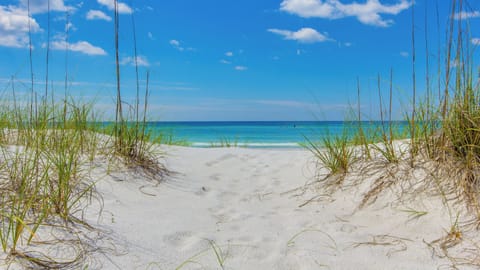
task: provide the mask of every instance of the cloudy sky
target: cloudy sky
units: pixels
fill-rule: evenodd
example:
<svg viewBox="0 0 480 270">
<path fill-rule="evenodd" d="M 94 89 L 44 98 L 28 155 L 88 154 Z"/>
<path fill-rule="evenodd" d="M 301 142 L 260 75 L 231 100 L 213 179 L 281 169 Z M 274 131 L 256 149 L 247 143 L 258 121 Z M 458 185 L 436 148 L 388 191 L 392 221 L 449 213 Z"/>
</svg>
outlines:
<svg viewBox="0 0 480 270">
<path fill-rule="evenodd" d="M 417 87 L 420 93 L 425 90 L 426 44 L 427 39 L 432 88 L 436 88 L 438 51 L 444 62 L 446 28 L 451 17 L 449 0 L 394 0 L 246 0 L 242 1 L 224 0 L 135 0 L 126 0 L 119 3 L 120 19 L 120 58 L 123 94 L 126 102 L 131 102 L 136 90 L 135 63 L 139 65 L 140 87 L 145 88 L 146 71 L 150 71 L 150 119 L 158 120 L 342 120 L 349 106 L 357 102 L 357 77 L 361 87 L 361 105 L 365 114 L 375 118 L 378 105 L 377 76 L 381 75 L 381 90 L 386 98 L 390 73 L 393 69 L 395 100 L 400 101 L 396 109 L 407 107 L 412 87 L 412 14 L 414 14 L 415 27 Z M 34 91 L 44 94 L 48 54 L 48 89 L 59 97 L 64 92 L 65 78 L 68 77 L 68 91 L 74 98 L 97 99 L 97 107 L 107 118 L 112 115 L 115 96 L 115 65 L 113 0 L 31 0 L 28 10 L 28 0 L 3 0 L 0 4 L 0 88 L 4 95 L 11 93 L 13 77 L 15 89 L 20 93 L 30 91 L 30 53 L 28 48 L 31 42 Z M 466 1 L 462 11 L 453 15 L 455 22 L 464 21 L 474 25 L 480 24 L 480 2 L 471 0 Z M 480 43 L 480 30 L 473 26 L 468 40 L 473 50 Z M 137 59 L 134 55 L 133 28 L 134 21 L 137 44 Z M 473 56 L 478 59 L 478 49 Z"/>
</svg>

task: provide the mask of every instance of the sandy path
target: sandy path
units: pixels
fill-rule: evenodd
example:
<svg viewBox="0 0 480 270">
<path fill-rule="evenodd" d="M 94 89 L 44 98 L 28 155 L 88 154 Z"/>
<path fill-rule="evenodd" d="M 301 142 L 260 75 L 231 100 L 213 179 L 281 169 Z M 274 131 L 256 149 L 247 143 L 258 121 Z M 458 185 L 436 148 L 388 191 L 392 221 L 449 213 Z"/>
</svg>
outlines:
<svg viewBox="0 0 480 270">
<path fill-rule="evenodd" d="M 312 180 L 315 167 L 310 153 L 302 150 L 265 150 L 229 148 L 207 149 L 172 147 L 168 151 L 166 164 L 175 174 L 157 187 L 145 186 L 145 181 L 128 174 L 114 173 L 116 180 L 110 177 L 99 182 L 98 189 L 104 196 L 104 211 L 100 220 L 101 227 L 110 231 L 120 256 L 109 255 L 109 260 L 99 254 L 97 266 L 110 269 L 175 269 L 180 266 L 185 269 L 274 269 L 434 269 L 449 262 L 435 257 L 424 241 L 432 241 L 441 236 L 449 224 L 436 203 L 420 205 L 431 210 L 427 222 L 421 219 L 410 220 L 407 213 L 399 211 L 399 206 L 391 207 L 385 201 L 355 213 L 361 190 L 354 188 L 318 197 L 317 201 L 298 207 L 314 196 L 322 194 L 320 190 L 308 190 L 304 195 L 300 192 L 288 192 Z"/>
</svg>

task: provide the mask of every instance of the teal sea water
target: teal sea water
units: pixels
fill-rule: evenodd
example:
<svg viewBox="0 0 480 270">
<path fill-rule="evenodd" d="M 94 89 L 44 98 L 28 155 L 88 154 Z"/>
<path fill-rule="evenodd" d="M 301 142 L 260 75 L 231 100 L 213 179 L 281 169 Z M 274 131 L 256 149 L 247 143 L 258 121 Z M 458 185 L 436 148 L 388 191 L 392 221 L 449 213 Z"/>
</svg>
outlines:
<svg viewBox="0 0 480 270">
<path fill-rule="evenodd" d="M 152 122 L 148 123 L 149 129 L 155 133 L 160 133 L 172 135 L 177 140 L 182 140 L 187 141 L 192 147 L 207 147 L 224 142 L 228 142 L 239 146 L 255 148 L 294 148 L 301 147 L 300 144 L 306 142 L 306 138 L 313 141 L 321 141 L 325 136 L 340 135 L 347 131 L 347 136 L 352 136 L 354 131 L 353 127 L 358 125 L 358 122 L 329 121 L 294 121 L 254 122 Z M 362 126 L 367 130 L 373 130 L 381 126 L 381 122 L 362 122 Z M 399 127 L 406 126 L 407 122 L 395 122 L 395 126 Z"/>
</svg>

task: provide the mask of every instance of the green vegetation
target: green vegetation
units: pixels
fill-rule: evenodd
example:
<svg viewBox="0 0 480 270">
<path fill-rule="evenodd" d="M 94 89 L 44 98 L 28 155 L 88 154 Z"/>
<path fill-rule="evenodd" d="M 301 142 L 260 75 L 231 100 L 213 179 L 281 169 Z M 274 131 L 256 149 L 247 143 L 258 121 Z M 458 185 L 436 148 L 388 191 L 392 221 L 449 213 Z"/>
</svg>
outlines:
<svg viewBox="0 0 480 270">
<path fill-rule="evenodd" d="M 399 147 L 395 147 L 394 140 L 410 138 L 410 154 L 409 158 L 412 162 L 425 156 L 438 161 L 460 164 L 465 171 L 464 177 L 465 188 L 476 188 L 474 184 L 479 177 L 477 170 L 480 164 L 480 93 L 478 83 L 473 71 L 473 54 L 468 33 L 465 29 L 468 25 L 467 20 L 453 20 L 453 14 L 458 13 L 462 10 L 462 1 L 453 0 L 450 27 L 447 34 L 448 38 L 445 64 L 442 71 L 437 75 L 445 75 L 442 81 L 439 77 L 438 96 L 432 96 L 428 73 L 427 75 L 426 98 L 419 100 L 416 96 L 415 69 L 413 73 L 414 80 L 411 111 L 405 114 L 409 127 L 407 135 L 401 128 L 395 127 L 392 118 L 392 98 L 393 70 L 390 76 L 389 102 L 388 111 L 384 109 L 384 103 L 381 89 L 380 76 L 378 76 L 378 86 L 380 121 L 379 127 L 375 129 L 365 127 L 360 109 L 360 85 L 358 85 L 358 110 L 353 118 L 357 124 L 345 127 L 344 134 L 350 134 L 353 128 L 355 136 L 327 136 L 320 142 L 314 142 L 309 138 L 306 147 L 318 157 L 320 163 L 334 173 L 345 173 L 354 160 L 352 146 L 362 149 L 359 160 L 370 160 L 373 154 L 378 154 L 388 163 L 395 163 L 406 156 Z M 415 51 L 415 44 L 413 39 L 412 50 Z M 439 55 L 438 64 L 442 62 Z M 427 48 L 427 58 L 429 53 Z"/>
<path fill-rule="evenodd" d="M 345 175 L 348 171 L 349 168 L 354 161 L 355 158 L 351 143 L 345 132 L 343 135 L 333 136 L 325 136 L 323 139 L 321 144 L 310 140 L 306 137 L 306 147 L 317 157 L 321 164 L 329 170 L 331 174 L 341 174 Z"/>
<path fill-rule="evenodd" d="M 209 247 L 201 251 L 190 257 L 175 268 L 175 270 L 179 270 L 184 268 L 188 265 L 191 264 L 203 266 L 199 261 L 203 258 L 213 254 L 216 262 L 221 269 L 225 269 L 226 260 L 228 259 L 229 255 L 229 249 L 232 247 L 243 247 L 240 245 L 229 244 L 227 245 L 218 245 L 214 240 L 206 239 L 204 240 L 208 242 Z M 226 250 L 222 249 L 226 247 Z"/>
<path fill-rule="evenodd" d="M 34 88 L 33 73 L 28 95 L 19 97 L 15 85 L 15 77 L 11 81 L 10 87 L 0 98 L 0 240 L 1 248 L 9 262 L 13 261 L 28 268 L 40 268 L 45 269 L 69 267 L 73 269 L 81 268 L 88 252 L 97 247 L 90 247 L 83 231 L 94 230 L 83 218 L 82 212 L 91 200 L 99 197 L 95 192 L 95 181 L 88 179 L 96 158 L 105 158 L 115 163 L 119 161 L 129 167 L 140 168 L 152 178 L 158 180 L 166 173 L 166 169 L 159 162 L 160 153 L 151 141 L 165 141 L 164 137 L 154 139 L 147 129 L 146 113 L 148 109 L 148 72 L 147 77 L 144 104 L 140 109 L 138 70 L 137 64 L 137 97 L 128 114 L 124 115 L 120 90 L 120 76 L 118 64 L 118 4 L 115 0 L 115 25 L 117 57 L 117 83 L 118 81 L 116 120 L 113 126 L 109 128 L 99 125 L 93 102 L 76 102 L 74 98 L 68 95 L 68 72 L 66 71 L 64 99 L 59 99 L 56 93 L 51 92 L 47 73 L 45 80 L 45 92 L 39 95 Z M 65 254 L 69 258 L 57 258 L 47 253 L 50 245 L 73 247 L 74 253 Z M 52 235 L 44 234 L 39 238 L 39 231 L 50 231 Z M 32 69 L 32 51 L 30 45 L 30 68 Z M 48 72 L 48 50 L 47 48 L 46 68 Z M 173 138 L 168 138 L 170 143 L 174 142 Z"/>
<path fill-rule="evenodd" d="M 178 139 L 174 134 L 172 131 L 164 131 L 157 134 L 155 134 L 150 140 L 154 143 L 156 144 L 160 144 L 172 146 L 192 146 L 192 143 L 185 139 Z"/>
<path fill-rule="evenodd" d="M 429 212 L 425 211 L 416 210 L 412 208 L 408 208 L 406 209 L 399 210 L 408 214 L 410 219 L 413 220 L 413 219 L 417 219 L 428 214 L 428 213 Z"/>
<path fill-rule="evenodd" d="M 64 97 L 63 101 L 52 102 L 30 103 L 30 98 L 17 98 L 14 89 L 12 95 L 14 100 L 4 97 L 0 111 L 0 240 L 2 251 L 12 260 L 29 267 L 73 267 L 80 266 L 87 250 L 79 235 L 72 235 L 72 228 L 91 228 L 83 219 L 81 213 L 90 200 L 99 195 L 95 193 L 95 182 L 88 178 L 96 158 L 106 158 L 117 165 L 119 161 L 130 167 L 140 168 L 152 178 L 160 180 L 166 171 L 159 162 L 159 152 L 151 141 L 151 134 L 145 129 L 146 122 L 140 123 L 130 122 L 128 126 L 124 126 L 122 142 L 128 152 L 118 152 L 114 145 L 118 139 L 111 132 L 116 127 L 106 127 L 97 124 L 93 110 L 94 102 L 86 103 L 72 102 L 73 98 Z M 62 231 L 76 239 L 73 245 L 83 246 L 70 258 L 60 260 L 38 252 L 29 251 L 32 241 L 37 248 L 39 243 L 48 243 L 55 242 L 59 245 L 69 244 L 68 239 L 39 240 L 37 236 L 39 230 L 44 231 L 48 229 Z M 54 100 L 49 95 L 41 100 Z"/>
<path fill-rule="evenodd" d="M 68 227 L 77 224 L 85 224 L 75 214 L 81 207 L 81 201 L 93 197 L 94 184 L 86 181 L 88 171 L 81 165 L 100 149 L 98 133 L 93 132 L 93 127 L 89 124 L 92 116 L 90 104 L 78 104 L 70 103 L 65 100 L 61 110 L 57 104 L 30 104 L 24 101 L 25 106 L 3 106 L 0 113 L 3 117 L 1 122 L 2 142 L 0 157 L 0 220 L 0 239 L 3 251 L 11 256 L 29 264 L 35 264 L 43 267 L 71 265 L 77 262 L 77 257 L 61 263 L 49 258 L 47 254 L 31 255 L 26 247 L 34 240 L 39 229 Z"/>
<path fill-rule="evenodd" d="M 426 47 L 426 92 L 423 98 L 417 98 L 415 64 L 415 41 L 412 36 L 412 47 L 413 81 L 410 109 L 404 113 L 408 122 L 408 134 L 402 135 L 401 130 L 394 127 L 391 120 L 392 110 L 392 91 L 393 77 L 391 72 L 390 81 L 390 92 L 388 112 L 385 108 L 380 89 L 380 76 L 378 80 L 379 108 L 381 126 L 376 130 L 365 130 L 360 109 L 360 86 L 358 86 L 358 108 L 355 119 L 357 124 L 354 138 L 340 137 L 327 137 L 320 143 L 309 142 L 307 148 L 317 157 L 320 168 L 327 168 L 330 173 L 322 177 L 322 181 L 330 178 L 334 175 L 340 175 L 344 178 L 352 164 L 356 164 L 355 170 L 373 179 L 371 188 L 364 195 L 360 208 L 374 201 L 383 190 L 396 184 L 400 186 L 415 178 L 418 188 L 402 191 L 413 195 L 421 190 L 428 190 L 440 195 L 451 216 L 450 204 L 457 206 L 462 202 L 471 215 L 475 215 L 476 219 L 467 218 L 467 224 L 477 227 L 480 216 L 480 92 L 479 79 L 474 70 L 478 64 L 474 56 L 469 29 L 468 18 L 454 20 L 454 14 L 462 14 L 464 7 L 461 0 L 451 0 L 450 22 L 446 33 L 447 41 L 443 46 L 446 50 L 443 58 L 439 53 L 437 62 L 438 68 L 438 91 L 432 91 L 432 84 L 430 80 L 428 39 L 425 33 Z M 447 256 L 447 249 L 457 244 L 462 240 L 458 213 L 456 220 L 446 238 L 440 241 L 442 249 Z M 415 218 L 425 216 L 427 212 L 410 209 L 405 211 Z M 414 37 L 415 22 L 412 20 L 412 35 Z M 422 176 L 414 175 L 414 170 L 420 170 Z M 408 139 L 402 141 L 394 142 L 396 139 Z"/>
<path fill-rule="evenodd" d="M 225 136 L 223 137 L 222 137 L 216 142 L 212 142 L 210 143 L 210 147 L 215 148 L 225 148 L 238 147 L 240 146 L 238 138 L 236 136 L 233 140 Z"/>
</svg>

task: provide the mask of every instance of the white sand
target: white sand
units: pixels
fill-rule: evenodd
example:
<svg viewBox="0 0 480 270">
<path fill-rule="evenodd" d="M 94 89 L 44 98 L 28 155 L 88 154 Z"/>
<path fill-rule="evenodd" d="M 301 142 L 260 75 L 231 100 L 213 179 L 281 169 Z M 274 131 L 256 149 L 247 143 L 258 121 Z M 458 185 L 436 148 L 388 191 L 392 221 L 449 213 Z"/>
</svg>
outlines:
<svg viewBox="0 0 480 270">
<path fill-rule="evenodd" d="M 375 203 L 361 210 L 356 209 L 368 184 L 347 188 L 328 194 L 316 184 L 304 189 L 292 190 L 313 181 L 316 169 L 314 160 L 309 152 L 304 150 L 269 150 L 228 148 L 208 149 L 181 147 L 169 147 L 165 165 L 175 173 L 158 186 L 128 173 L 114 171 L 111 176 L 101 177 L 102 167 L 93 172 L 100 178 L 97 187 L 104 197 L 104 208 L 99 221 L 94 214 L 89 217 L 91 223 L 109 232 L 113 240 L 104 246 L 113 245 L 117 253 L 96 254 L 89 268 L 117 269 L 177 269 L 223 269 L 268 269 L 449 269 L 450 260 L 436 256 L 427 244 L 446 235 L 452 224 L 452 219 L 439 198 L 416 198 L 415 202 L 399 202 L 394 197 L 395 190 L 386 191 Z M 422 217 L 412 218 L 405 210 L 411 208 L 429 212 Z M 316 196 L 315 200 L 301 207 L 307 201 Z"/>
</svg>

